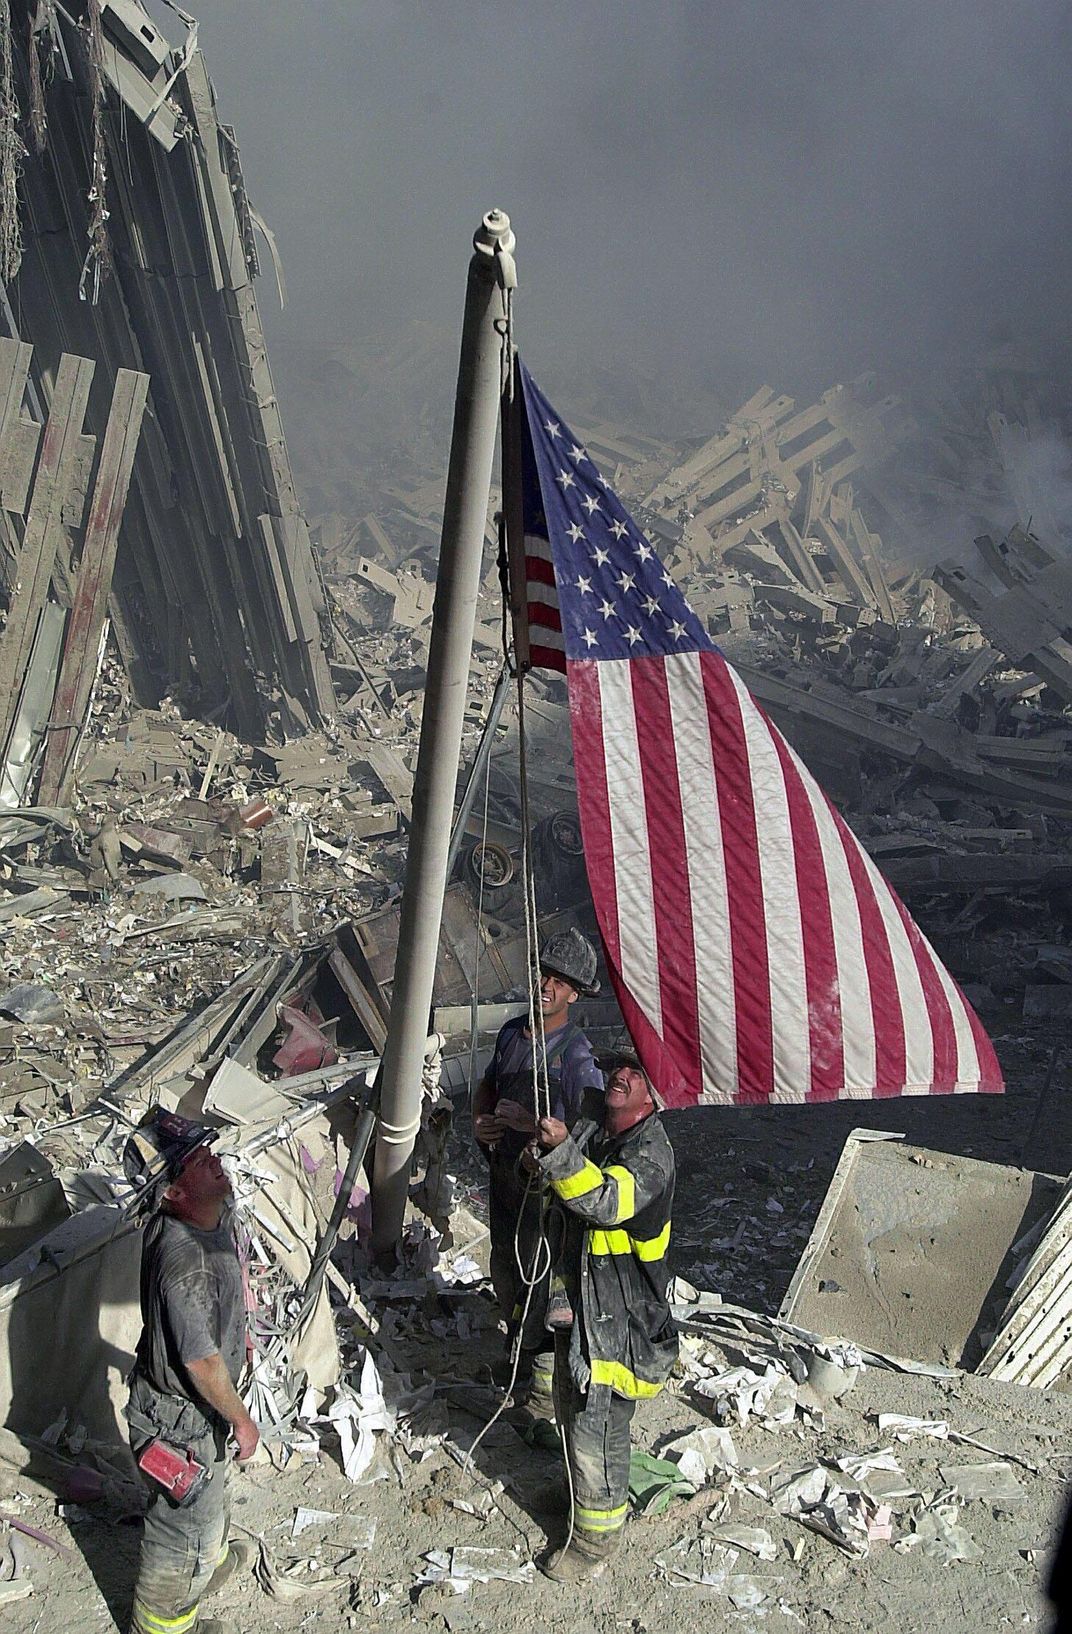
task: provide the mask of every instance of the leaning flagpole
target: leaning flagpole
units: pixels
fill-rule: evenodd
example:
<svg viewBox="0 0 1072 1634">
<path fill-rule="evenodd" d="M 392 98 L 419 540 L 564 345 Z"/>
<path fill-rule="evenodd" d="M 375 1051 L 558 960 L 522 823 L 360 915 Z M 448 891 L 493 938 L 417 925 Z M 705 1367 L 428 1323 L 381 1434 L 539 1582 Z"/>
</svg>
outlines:
<svg viewBox="0 0 1072 1634">
<path fill-rule="evenodd" d="M 515 241 L 506 213 L 492 209 L 476 232 L 468 279 L 421 734 L 413 793 L 409 843 L 388 1033 L 383 1058 L 379 1125 L 371 1183 L 373 1253 L 382 1260 L 393 1255 L 401 1236 L 413 1148 L 420 1122 L 422 1074 L 447 874 L 447 864 L 500 403 L 510 295 L 517 282 L 512 253 Z"/>
</svg>

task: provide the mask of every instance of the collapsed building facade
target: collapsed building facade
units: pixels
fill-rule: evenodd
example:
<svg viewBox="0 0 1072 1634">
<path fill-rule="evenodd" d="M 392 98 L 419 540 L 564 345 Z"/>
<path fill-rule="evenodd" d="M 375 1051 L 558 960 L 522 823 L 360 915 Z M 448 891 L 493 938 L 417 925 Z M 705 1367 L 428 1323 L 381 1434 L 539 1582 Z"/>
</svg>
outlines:
<svg viewBox="0 0 1072 1634">
<path fill-rule="evenodd" d="M 52 573 L 57 600 L 68 600 L 85 509 L 86 440 L 102 437 L 118 370 L 148 375 L 147 410 L 137 440 L 110 588 L 111 628 L 138 701 L 151 706 L 167 694 L 183 698 L 193 712 L 221 718 L 248 738 L 305 730 L 331 714 L 334 702 L 326 650 L 330 634 L 323 594 L 295 489 L 254 288 L 261 267 L 257 215 L 247 200 L 234 132 L 220 120 L 193 21 L 175 50 L 135 0 L 72 6 L 18 0 L 11 6 L 3 158 L 4 324 L 26 348 L 4 370 L 5 578 L 8 590 L 27 578 L 25 454 L 33 439 L 28 419 L 64 435 L 68 468 Z M 64 355 L 88 360 L 80 370 L 62 368 Z"/>
</svg>

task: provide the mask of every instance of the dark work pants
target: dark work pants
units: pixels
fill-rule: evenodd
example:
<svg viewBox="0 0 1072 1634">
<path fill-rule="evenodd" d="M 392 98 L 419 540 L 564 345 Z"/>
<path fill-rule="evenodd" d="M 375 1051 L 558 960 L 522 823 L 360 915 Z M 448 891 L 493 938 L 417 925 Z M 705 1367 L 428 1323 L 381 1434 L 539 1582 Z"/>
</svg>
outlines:
<svg viewBox="0 0 1072 1634">
<path fill-rule="evenodd" d="M 550 1279 L 549 1254 L 542 1243 L 541 1200 L 539 1182 L 534 1177 L 526 1192 L 526 1178 L 513 1162 L 492 1153 L 489 1175 L 490 1274 L 500 1310 L 513 1335 L 526 1310 L 522 1340 L 522 1367 L 529 1372 L 535 1354 L 552 1350 L 552 1341 L 545 1325 Z M 527 1281 L 534 1265 L 543 1271 L 530 1295 Z"/>
<path fill-rule="evenodd" d="M 604 1539 L 619 1531 L 627 1519 L 630 1457 L 630 1427 L 637 1403 L 617 1395 L 604 1385 L 589 1385 L 587 1392 L 579 1392 L 571 1379 L 568 1360 L 570 1336 L 568 1329 L 555 1337 L 555 1387 L 556 1417 L 565 1432 L 574 1497 L 574 1524 L 581 1532 Z"/>
<path fill-rule="evenodd" d="M 210 1429 L 198 1435 L 183 1434 L 181 1444 L 190 1446 L 196 1459 L 209 1470 L 209 1478 L 193 1502 L 184 1508 L 174 1505 L 156 1482 L 143 1475 L 149 1497 L 142 1538 L 132 1617 L 132 1634 L 192 1634 L 198 1621 L 199 1603 L 217 1567 L 226 1559 L 229 1517 L 226 1475 L 227 1458 L 223 1436 Z M 139 1387 L 146 1396 L 147 1386 Z"/>
</svg>

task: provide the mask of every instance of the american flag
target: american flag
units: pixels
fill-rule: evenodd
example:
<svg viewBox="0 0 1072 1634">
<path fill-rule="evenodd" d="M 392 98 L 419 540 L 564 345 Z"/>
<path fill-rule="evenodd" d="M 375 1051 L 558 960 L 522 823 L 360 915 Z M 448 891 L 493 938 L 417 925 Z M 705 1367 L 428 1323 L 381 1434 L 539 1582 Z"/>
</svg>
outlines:
<svg viewBox="0 0 1072 1634">
<path fill-rule="evenodd" d="M 518 360 L 520 470 L 526 612 L 516 630 L 521 661 L 566 673 L 577 785 L 587 870 L 612 983 L 640 1058 L 668 1105 L 786 1103 L 1003 1089 L 1000 1067 L 977 1017 L 909 914 L 817 784 L 711 640 L 644 534 Z"/>
</svg>

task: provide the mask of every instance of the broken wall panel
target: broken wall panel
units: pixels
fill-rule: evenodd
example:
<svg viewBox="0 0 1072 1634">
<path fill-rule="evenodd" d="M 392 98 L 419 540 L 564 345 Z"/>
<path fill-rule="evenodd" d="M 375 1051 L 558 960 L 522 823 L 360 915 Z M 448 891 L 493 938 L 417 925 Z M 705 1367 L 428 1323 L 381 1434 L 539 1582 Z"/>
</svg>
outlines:
<svg viewBox="0 0 1072 1634">
<path fill-rule="evenodd" d="M 32 380 L 44 403 L 52 403 L 61 352 L 90 356 L 100 365 L 87 410 L 87 428 L 99 435 L 107 414 L 107 386 L 121 366 L 152 375 L 152 394 L 120 540 L 110 608 L 115 636 L 140 702 L 156 703 L 166 692 L 181 695 L 202 712 L 223 709 L 246 737 L 260 737 L 273 717 L 293 731 L 333 714 L 334 700 L 325 647 L 328 631 L 322 588 L 296 494 L 252 282 L 256 269 L 250 214 L 232 132 L 217 119 L 214 95 L 200 52 L 183 62 L 134 0 L 104 0 L 101 13 L 110 71 L 102 109 L 112 274 L 101 282 L 98 301 L 78 299 L 85 257 L 93 108 L 82 7 L 55 12 L 60 48 L 51 49 L 49 28 L 29 34 L 33 3 L 15 0 L 12 10 L 20 108 L 28 108 L 27 38 L 35 39 L 46 73 L 47 140 L 42 153 L 29 146 L 19 186 L 25 257 L 8 294 L 7 317 L 18 314 L 19 336 L 35 345 Z"/>
<path fill-rule="evenodd" d="M 896 1357 L 973 1369 L 978 1363 L 1004 1305 L 1017 1246 L 1032 1229 L 1046 1220 L 1062 1190 L 1056 1177 L 906 1145 L 897 1135 L 862 1129 L 849 1135 L 812 1233 L 778 1315 L 813 1332 L 843 1338 Z"/>
</svg>

